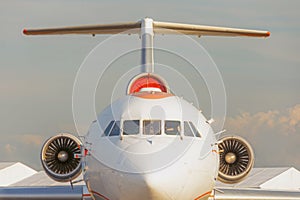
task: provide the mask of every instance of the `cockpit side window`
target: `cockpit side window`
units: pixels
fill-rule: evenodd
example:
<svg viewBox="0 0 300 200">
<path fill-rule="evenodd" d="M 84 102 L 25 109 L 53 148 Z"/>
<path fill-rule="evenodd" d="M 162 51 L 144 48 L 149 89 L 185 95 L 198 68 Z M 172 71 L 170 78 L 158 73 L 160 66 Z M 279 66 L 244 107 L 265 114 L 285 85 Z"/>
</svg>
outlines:
<svg viewBox="0 0 300 200">
<path fill-rule="evenodd" d="M 186 121 L 184 121 L 184 135 L 187 136 L 194 137 L 193 131 L 192 130 L 188 122 Z"/>
<path fill-rule="evenodd" d="M 180 121 L 165 121 L 165 134 L 170 135 L 180 135 L 181 130 Z"/>
<path fill-rule="evenodd" d="M 123 135 L 135 135 L 139 133 L 139 127 L 140 121 L 138 120 L 125 120 L 123 123 Z"/>
<path fill-rule="evenodd" d="M 111 121 L 106 128 L 104 132 L 104 135 L 107 136 L 108 136 L 111 131 L 112 128 L 115 122 L 116 121 Z"/>
<path fill-rule="evenodd" d="M 109 135 L 110 136 L 116 136 L 120 135 L 120 121 L 116 121 L 114 124 L 114 126 L 113 126 Z"/>
<path fill-rule="evenodd" d="M 146 135 L 161 135 L 161 120 L 144 120 L 143 123 L 143 134 Z"/>
<path fill-rule="evenodd" d="M 191 129 L 192 127 L 193 132 L 196 137 L 200 137 L 201 139 L 201 136 L 199 132 L 196 128 L 192 122 L 189 122 Z"/>
</svg>

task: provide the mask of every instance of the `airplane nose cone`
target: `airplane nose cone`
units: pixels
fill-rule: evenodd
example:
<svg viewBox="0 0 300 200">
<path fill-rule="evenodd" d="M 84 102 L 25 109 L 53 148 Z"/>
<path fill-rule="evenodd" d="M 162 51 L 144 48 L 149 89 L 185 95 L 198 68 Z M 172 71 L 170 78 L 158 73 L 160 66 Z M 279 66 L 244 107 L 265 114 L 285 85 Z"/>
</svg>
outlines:
<svg viewBox="0 0 300 200">
<path fill-rule="evenodd" d="M 233 164 L 236 160 L 236 155 L 234 153 L 230 152 L 226 154 L 225 157 L 225 161 L 229 164 Z"/>
</svg>

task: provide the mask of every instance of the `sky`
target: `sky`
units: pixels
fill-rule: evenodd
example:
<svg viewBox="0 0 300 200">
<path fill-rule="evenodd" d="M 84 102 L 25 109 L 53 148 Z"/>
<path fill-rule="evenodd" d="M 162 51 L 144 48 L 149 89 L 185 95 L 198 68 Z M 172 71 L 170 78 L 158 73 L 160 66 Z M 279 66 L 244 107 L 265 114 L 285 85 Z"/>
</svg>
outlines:
<svg viewBox="0 0 300 200">
<path fill-rule="evenodd" d="M 1 96 L 0 101 L 1 110 L 0 115 L 0 161 L 19 161 L 37 169 L 41 169 L 40 158 L 40 149 L 46 139 L 60 132 L 70 132 L 76 135 L 72 112 L 72 90 L 77 71 L 86 56 L 94 47 L 107 38 L 106 36 L 55 36 L 29 37 L 22 34 L 22 28 L 33 28 L 88 24 L 97 24 L 130 21 L 136 21 L 147 16 L 156 20 L 268 30 L 272 35 L 266 39 L 210 37 L 193 38 L 204 47 L 216 64 L 222 76 L 226 91 L 227 103 L 227 112 L 225 126 L 228 134 L 236 134 L 244 137 L 252 144 L 255 154 L 255 167 L 273 167 L 292 166 L 300 169 L 300 94 L 299 90 L 300 82 L 300 58 L 298 49 L 300 45 L 300 14 L 298 10 L 300 2 L 296 0 L 279 1 L 267 0 L 262 1 L 254 0 L 237 1 L 233 0 L 164 1 L 119 1 L 77 0 L 73 1 L 65 0 L 1 0 L 0 5 L 0 92 Z M 198 104 L 209 119 L 210 111 L 210 104 L 207 93 Z M 200 85 L 204 82 L 194 80 L 195 85 Z M 139 56 L 132 63 L 140 60 Z"/>
</svg>

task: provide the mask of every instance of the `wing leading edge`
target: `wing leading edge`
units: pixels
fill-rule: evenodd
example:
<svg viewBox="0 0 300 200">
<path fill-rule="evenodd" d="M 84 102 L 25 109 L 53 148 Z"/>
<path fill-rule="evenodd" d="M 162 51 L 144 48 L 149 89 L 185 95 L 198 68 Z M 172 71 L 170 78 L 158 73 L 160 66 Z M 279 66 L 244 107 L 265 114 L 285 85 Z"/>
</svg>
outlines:
<svg viewBox="0 0 300 200">
<path fill-rule="evenodd" d="M 216 200 L 240 199 L 255 200 L 267 199 L 286 200 L 300 200 L 300 191 L 286 190 L 282 191 L 278 190 L 272 190 L 256 189 L 246 188 L 248 189 L 234 188 L 217 188 L 214 198 Z"/>
<path fill-rule="evenodd" d="M 266 37 L 270 36 L 270 32 L 268 31 L 253 30 L 247 29 L 241 29 L 224 27 L 212 26 L 207 26 L 190 24 L 176 23 L 165 22 L 153 21 L 153 30 L 155 34 L 182 34 L 202 36 L 237 36 L 260 37 Z M 99 34 L 117 34 L 121 33 L 128 34 L 140 34 L 140 31 L 142 24 L 141 20 L 137 22 L 131 22 L 121 23 L 107 24 L 93 25 L 77 26 L 54 28 L 30 29 L 24 29 L 23 32 L 26 35 L 50 35 L 73 34 L 88 34 L 92 35 Z"/>
<path fill-rule="evenodd" d="M 78 185 L 71 188 L 71 186 L 50 186 L 28 187 L 6 187 L 0 188 L 0 200 L 17 200 L 15 199 L 22 200 L 33 200 L 37 199 L 50 200 L 82 200 L 85 195 L 84 193 L 84 189 L 82 185 Z"/>
</svg>

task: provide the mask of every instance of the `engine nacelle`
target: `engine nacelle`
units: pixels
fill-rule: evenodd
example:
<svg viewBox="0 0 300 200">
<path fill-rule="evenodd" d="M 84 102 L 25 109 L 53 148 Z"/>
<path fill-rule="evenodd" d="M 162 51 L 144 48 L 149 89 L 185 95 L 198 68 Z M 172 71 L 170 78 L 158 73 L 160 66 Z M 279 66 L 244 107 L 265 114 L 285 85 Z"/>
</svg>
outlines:
<svg viewBox="0 0 300 200">
<path fill-rule="evenodd" d="M 249 143 L 244 139 L 240 137 L 234 136 L 228 136 L 223 138 L 222 139 L 218 146 L 220 153 L 220 163 L 218 176 L 218 180 L 224 183 L 228 183 L 233 184 L 242 181 L 248 174 L 251 170 L 253 166 L 254 162 L 254 154 L 252 149 Z"/>
<path fill-rule="evenodd" d="M 73 135 L 65 133 L 63 133 L 56 136 L 49 138 L 44 144 L 41 151 L 41 159 L 42 165 L 46 173 L 50 177 L 54 180 L 60 182 L 67 182 L 73 180 L 78 177 L 81 173 L 82 168 L 81 167 L 81 156 L 79 156 L 81 153 L 81 141 Z"/>
</svg>

